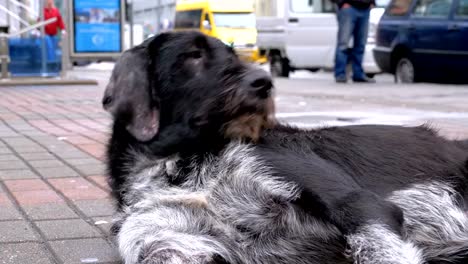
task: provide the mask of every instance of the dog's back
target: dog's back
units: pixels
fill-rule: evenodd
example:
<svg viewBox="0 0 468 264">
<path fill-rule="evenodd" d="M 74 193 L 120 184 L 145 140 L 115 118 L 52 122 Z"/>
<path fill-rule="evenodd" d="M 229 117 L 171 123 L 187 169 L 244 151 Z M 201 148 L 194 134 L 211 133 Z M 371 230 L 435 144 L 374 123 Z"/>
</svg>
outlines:
<svg viewBox="0 0 468 264">
<path fill-rule="evenodd" d="M 432 180 L 442 179 L 443 181 L 452 180 L 461 184 L 465 182 L 466 178 L 462 176 L 465 171 L 465 164 L 468 158 L 468 141 L 450 141 L 437 135 L 435 131 L 425 126 L 415 127 L 410 127 L 375 125 L 364 125 L 362 126 L 334 127 L 312 130 L 302 130 L 285 126 L 280 126 L 265 133 L 263 144 L 269 148 L 274 148 L 284 152 L 290 152 L 295 153 L 299 156 L 315 155 L 335 165 L 345 173 L 352 176 L 356 183 L 362 187 L 384 195 L 396 189 L 400 189 L 412 184 Z M 293 160 L 286 160 L 287 165 L 296 168 L 302 166 Z"/>
</svg>

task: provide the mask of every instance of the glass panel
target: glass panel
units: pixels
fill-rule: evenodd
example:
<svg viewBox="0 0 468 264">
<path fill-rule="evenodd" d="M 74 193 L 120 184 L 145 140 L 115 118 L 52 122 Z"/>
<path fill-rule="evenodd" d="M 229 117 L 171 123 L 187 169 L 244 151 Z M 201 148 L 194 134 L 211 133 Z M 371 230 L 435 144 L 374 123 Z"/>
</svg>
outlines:
<svg viewBox="0 0 468 264">
<path fill-rule="evenodd" d="M 299 13 L 314 13 L 313 0 L 291 0 L 291 8 L 292 12 Z"/>
<path fill-rule="evenodd" d="M 387 10 L 387 15 L 394 16 L 403 16 L 407 14 L 409 10 L 411 2 L 411 0 L 393 0 L 390 4 L 388 9 Z"/>
<path fill-rule="evenodd" d="M 58 37 L 45 36 L 44 38 L 37 36 L 28 36 L 26 37 L 9 38 L 9 51 L 10 59 L 9 70 L 12 76 L 56 76 L 60 75 L 61 67 L 61 57 L 62 55 Z M 44 40 L 45 47 L 45 58 L 43 58 L 42 45 Z"/>
<path fill-rule="evenodd" d="M 459 5 L 457 9 L 456 14 L 457 17 L 468 18 L 468 0 L 460 0 L 459 3 Z"/>
<path fill-rule="evenodd" d="M 332 13 L 336 12 L 336 4 L 333 2 L 329 0 L 322 0 L 322 12 L 327 13 Z"/>
<path fill-rule="evenodd" d="M 176 12 L 175 25 L 176 28 L 195 28 L 199 29 L 200 27 L 202 10 L 195 10 L 193 11 L 188 11 Z"/>
<path fill-rule="evenodd" d="M 448 17 L 452 3 L 452 1 L 450 0 L 418 0 L 415 7 L 414 14 L 415 16 L 430 17 Z"/>
<path fill-rule="evenodd" d="M 214 18 L 214 22 L 216 27 L 241 28 L 255 28 L 256 26 L 256 21 L 255 14 L 251 13 L 215 13 L 213 14 Z"/>
<path fill-rule="evenodd" d="M 376 7 L 380 7 L 383 8 L 387 7 L 390 2 L 390 0 L 378 0 L 374 1 L 376 2 Z"/>
</svg>

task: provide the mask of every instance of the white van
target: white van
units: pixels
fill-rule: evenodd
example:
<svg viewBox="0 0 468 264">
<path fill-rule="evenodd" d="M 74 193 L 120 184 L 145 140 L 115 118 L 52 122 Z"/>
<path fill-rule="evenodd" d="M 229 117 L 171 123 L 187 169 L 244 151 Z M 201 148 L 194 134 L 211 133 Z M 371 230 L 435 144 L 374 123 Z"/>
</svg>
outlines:
<svg viewBox="0 0 468 264">
<path fill-rule="evenodd" d="M 314 71 L 321 69 L 331 70 L 334 66 L 334 61 L 338 28 L 335 10 L 337 6 L 329 0 L 279 0 L 275 9 L 276 14 L 272 16 L 257 17 L 257 24 L 258 34 L 257 41 L 261 54 L 269 57 L 271 75 L 287 77 L 291 71 L 303 69 Z M 389 0 L 377 0 L 377 7 L 371 10 L 368 41 L 363 62 L 364 70 L 370 77 L 381 71 L 374 60 L 372 51 L 375 45 L 375 34 L 377 25 Z"/>
</svg>

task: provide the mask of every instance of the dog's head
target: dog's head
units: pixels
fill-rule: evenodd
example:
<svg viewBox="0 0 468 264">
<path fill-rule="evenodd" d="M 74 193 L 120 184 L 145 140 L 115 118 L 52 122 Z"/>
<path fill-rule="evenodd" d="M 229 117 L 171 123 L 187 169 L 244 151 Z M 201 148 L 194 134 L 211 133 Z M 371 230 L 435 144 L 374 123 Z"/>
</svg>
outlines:
<svg viewBox="0 0 468 264">
<path fill-rule="evenodd" d="M 180 133 L 181 129 L 197 135 L 216 136 L 231 139 L 235 138 L 256 140 L 263 128 L 271 125 L 274 109 L 271 96 L 272 82 L 268 74 L 262 70 L 241 62 L 232 49 L 218 40 L 196 32 L 179 32 L 162 34 L 148 40 L 136 47 L 125 52 L 116 64 L 103 98 L 104 108 L 112 113 L 116 122 L 124 124 L 129 132 L 139 141 L 163 140 L 164 135 L 180 134 L 183 138 L 188 133 Z"/>
</svg>

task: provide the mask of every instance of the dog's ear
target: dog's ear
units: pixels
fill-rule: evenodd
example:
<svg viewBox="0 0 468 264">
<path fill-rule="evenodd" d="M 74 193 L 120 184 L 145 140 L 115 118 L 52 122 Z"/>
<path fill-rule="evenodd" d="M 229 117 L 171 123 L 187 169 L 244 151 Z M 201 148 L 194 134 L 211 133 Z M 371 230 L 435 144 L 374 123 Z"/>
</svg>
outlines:
<svg viewBox="0 0 468 264">
<path fill-rule="evenodd" d="M 117 62 L 112 73 L 109 83 L 105 90 L 102 103 L 104 108 L 112 114 L 116 122 L 121 122 L 125 124 L 126 128 L 137 140 L 145 142 L 150 140 L 158 134 L 160 117 L 158 96 L 153 88 L 155 78 L 154 71 L 149 69 L 154 67 L 153 63 L 154 59 L 156 42 L 160 44 L 162 40 L 159 36 L 148 40 L 136 47 L 123 53 Z"/>
</svg>

